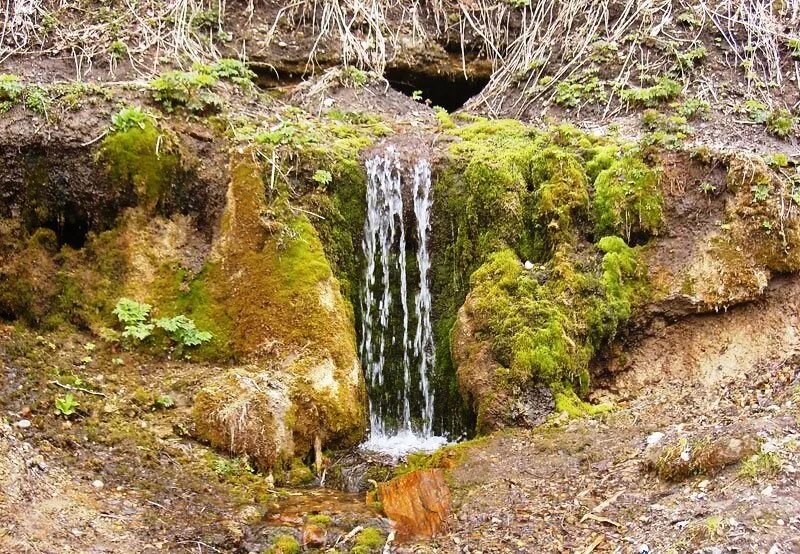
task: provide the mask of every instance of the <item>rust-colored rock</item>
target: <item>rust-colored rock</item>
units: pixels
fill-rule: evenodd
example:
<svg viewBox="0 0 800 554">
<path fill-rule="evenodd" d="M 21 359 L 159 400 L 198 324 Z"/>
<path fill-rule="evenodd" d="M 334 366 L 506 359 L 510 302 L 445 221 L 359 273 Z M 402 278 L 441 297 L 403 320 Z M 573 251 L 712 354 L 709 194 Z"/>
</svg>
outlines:
<svg viewBox="0 0 800 554">
<path fill-rule="evenodd" d="M 327 542 L 327 532 L 325 528 L 315 524 L 306 524 L 302 530 L 302 545 L 308 548 L 321 548 L 325 546 Z"/>
<path fill-rule="evenodd" d="M 451 505 L 450 492 L 441 469 L 429 469 L 425 470 L 417 470 L 378 485 L 378 495 L 385 513 L 396 525 L 397 534 L 402 538 L 432 537 L 446 529 Z"/>
</svg>

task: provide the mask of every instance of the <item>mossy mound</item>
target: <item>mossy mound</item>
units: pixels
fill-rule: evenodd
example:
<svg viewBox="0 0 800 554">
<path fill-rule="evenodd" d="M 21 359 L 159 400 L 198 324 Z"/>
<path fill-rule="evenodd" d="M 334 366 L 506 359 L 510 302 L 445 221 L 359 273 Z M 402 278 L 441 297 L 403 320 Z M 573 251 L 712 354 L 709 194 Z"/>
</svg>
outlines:
<svg viewBox="0 0 800 554">
<path fill-rule="evenodd" d="M 441 321 L 448 321 L 463 297 L 467 298 L 449 337 L 440 336 L 451 329 L 438 327 L 439 341 L 449 338 L 460 387 L 477 412 L 479 430 L 485 431 L 512 424 L 533 425 L 554 408 L 550 385 L 563 382 L 583 392 L 588 386 L 588 362 L 616 333 L 631 314 L 633 306 L 647 297 L 646 271 L 637 251 L 625 241 L 644 241 L 657 233 L 661 224 L 661 198 L 657 173 L 634 146 L 587 135 L 567 125 L 541 132 L 514 121 L 479 121 L 453 132 L 462 140 L 452 145 L 448 164 L 436 186 L 438 230 L 451 240 L 435 250 L 434 296 Z M 464 276 L 469 275 L 469 296 Z"/>
<path fill-rule="evenodd" d="M 342 296 L 339 285 L 333 274 L 316 231 L 303 213 L 295 214 L 283 194 L 274 194 L 268 203 L 261 166 L 248 154 L 237 155 L 232 162 L 231 179 L 220 238 L 215 245 L 206 278 L 211 300 L 231 323 L 230 341 L 237 356 L 261 359 L 277 370 L 275 378 L 286 386 L 286 393 L 291 401 L 291 416 L 287 421 L 285 413 L 274 418 L 288 425 L 292 439 L 290 451 L 305 455 L 313 446 L 316 439 L 327 445 L 349 445 L 359 440 L 365 427 L 364 386 L 357 358 L 352 310 Z M 238 395 L 236 383 L 228 382 L 228 390 L 216 395 L 212 389 L 201 392 L 194 414 L 199 436 L 217 444 L 225 445 L 236 453 L 253 456 L 263 468 L 279 460 L 279 451 L 267 456 L 260 445 L 243 438 L 239 442 L 219 439 L 233 436 L 224 421 L 213 415 L 225 410 L 228 396 Z M 253 416 L 259 421 L 267 416 Z"/>
</svg>

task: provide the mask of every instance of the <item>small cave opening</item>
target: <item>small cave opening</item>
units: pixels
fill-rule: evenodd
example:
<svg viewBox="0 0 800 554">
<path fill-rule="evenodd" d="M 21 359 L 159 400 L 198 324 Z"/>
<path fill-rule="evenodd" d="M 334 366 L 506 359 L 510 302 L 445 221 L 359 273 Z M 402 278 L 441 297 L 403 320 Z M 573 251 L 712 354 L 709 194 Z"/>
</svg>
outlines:
<svg viewBox="0 0 800 554">
<path fill-rule="evenodd" d="M 77 250 L 82 248 L 86 242 L 87 236 L 90 230 L 90 224 L 88 216 L 80 210 L 74 209 L 65 209 L 42 221 L 36 222 L 36 225 L 30 225 L 32 232 L 36 227 L 50 229 L 55 233 L 58 249 L 65 245 Z"/>
<path fill-rule="evenodd" d="M 406 68 L 388 68 L 384 75 L 392 88 L 410 97 L 421 94 L 421 100 L 430 101 L 431 105 L 440 107 L 451 113 L 461 108 L 471 98 L 480 93 L 489 81 L 489 76 L 474 76 L 466 77 L 462 74 L 458 76 L 422 74 Z"/>
</svg>

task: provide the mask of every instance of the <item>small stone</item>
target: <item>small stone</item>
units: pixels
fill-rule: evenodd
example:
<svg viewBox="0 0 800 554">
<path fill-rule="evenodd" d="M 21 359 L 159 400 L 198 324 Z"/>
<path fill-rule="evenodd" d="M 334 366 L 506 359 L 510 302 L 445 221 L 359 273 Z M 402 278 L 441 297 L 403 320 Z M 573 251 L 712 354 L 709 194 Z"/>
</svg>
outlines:
<svg viewBox="0 0 800 554">
<path fill-rule="evenodd" d="M 534 266 L 534 264 L 533 263 L 529 261 L 525 261 L 524 266 L 525 269 L 528 270 L 532 270 Z"/>
<path fill-rule="evenodd" d="M 710 481 L 706 479 L 704 480 L 703 480 L 697 485 L 699 489 L 704 490 L 706 490 L 708 487 L 710 483 Z"/>
<path fill-rule="evenodd" d="M 770 485 L 762 489 L 761 494 L 764 496 L 770 497 L 773 493 L 773 487 Z"/>
<path fill-rule="evenodd" d="M 101 489 L 104 487 L 104 483 L 100 480 L 95 480 L 92 482 L 92 486 L 97 489 Z"/>
<path fill-rule="evenodd" d="M 287 43 L 283 41 L 280 41 L 277 43 L 279 47 L 284 48 L 288 46 L 288 44 Z"/>
<path fill-rule="evenodd" d="M 21 429 L 26 429 L 30 427 L 31 427 L 31 421 L 27 419 L 23 419 L 15 423 L 15 426 Z"/>
<path fill-rule="evenodd" d="M 327 531 L 319 525 L 309 523 L 304 526 L 302 530 L 302 545 L 309 548 L 323 548 L 327 542 Z"/>
<path fill-rule="evenodd" d="M 647 437 L 646 442 L 647 446 L 654 446 L 662 440 L 665 435 L 663 432 L 654 432 Z"/>
</svg>

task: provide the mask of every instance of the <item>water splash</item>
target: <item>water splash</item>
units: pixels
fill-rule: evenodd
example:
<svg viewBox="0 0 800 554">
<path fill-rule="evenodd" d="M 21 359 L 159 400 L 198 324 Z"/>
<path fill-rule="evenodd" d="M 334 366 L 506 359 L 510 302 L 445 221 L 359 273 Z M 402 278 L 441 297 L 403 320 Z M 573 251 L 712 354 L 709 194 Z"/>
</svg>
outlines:
<svg viewBox="0 0 800 554">
<path fill-rule="evenodd" d="M 417 450 L 432 450 L 447 442 L 445 438 L 433 435 L 434 396 L 429 377 L 435 365 L 435 351 L 431 315 L 431 297 L 429 285 L 430 260 L 428 246 L 431 221 L 431 171 L 427 160 L 419 160 L 413 168 L 411 193 L 414 221 L 405 222 L 402 169 L 396 151 L 389 146 L 382 155 L 377 155 L 366 162 L 367 180 L 367 209 L 362 246 L 366 262 L 361 299 L 362 326 L 360 352 L 369 390 L 370 435 L 363 448 L 398 455 Z M 407 251 L 407 229 L 416 233 L 416 266 L 410 266 Z M 414 313 L 409 310 L 409 273 L 414 277 Z"/>
</svg>

